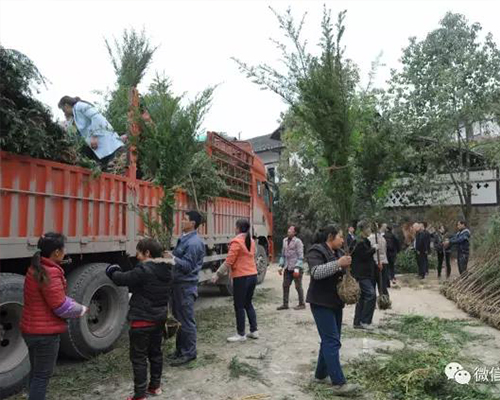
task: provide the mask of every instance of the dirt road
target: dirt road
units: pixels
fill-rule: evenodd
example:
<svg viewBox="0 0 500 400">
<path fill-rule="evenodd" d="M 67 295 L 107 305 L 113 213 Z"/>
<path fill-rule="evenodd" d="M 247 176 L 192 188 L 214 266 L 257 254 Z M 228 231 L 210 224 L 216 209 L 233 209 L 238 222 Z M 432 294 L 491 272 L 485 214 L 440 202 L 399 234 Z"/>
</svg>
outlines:
<svg viewBox="0 0 500 400">
<path fill-rule="evenodd" d="M 294 399 L 299 400 L 314 399 L 313 395 L 303 389 L 310 379 L 317 356 L 319 338 L 309 309 L 301 311 L 290 310 L 278 312 L 276 308 L 281 302 L 281 280 L 274 267 L 269 270 L 265 283 L 258 289 L 256 299 L 261 339 L 234 344 L 226 344 L 225 337 L 234 333 L 233 316 L 230 304 L 231 299 L 220 297 L 214 288 L 202 288 L 197 308 L 201 310 L 214 311 L 209 307 L 217 307 L 223 310 L 225 322 L 211 332 L 201 335 L 199 346 L 199 362 L 191 368 L 174 369 L 167 367 L 164 374 L 164 398 L 180 400 L 239 399 Z M 414 314 L 451 319 L 464 319 L 469 317 L 440 294 L 437 279 L 430 278 L 423 286 L 412 279 L 403 279 L 402 288 L 390 290 L 394 309 L 386 311 L 376 310 L 374 324 L 385 318 L 389 318 L 394 314 Z M 377 348 L 403 348 L 403 343 L 396 340 L 382 340 L 376 336 L 360 337 L 351 328 L 354 310 L 353 305 L 344 309 L 344 334 L 341 360 L 345 363 L 363 353 L 374 353 Z M 488 335 L 491 339 L 484 343 L 465 349 L 485 365 L 496 365 L 500 359 L 500 332 L 492 328 L 481 326 L 472 329 Z M 87 398 L 124 399 L 131 391 L 131 382 L 118 382 L 111 387 L 100 388 Z M 242 370 L 241 378 L 231 378 L 230 374 Z M 292 302 L 296 300 L 296 292 L 292 289 Z M 199 321 L 201 331 L 204 320 Z M 308 287 L 308 276 L 304 286 Z"/>
<path fill-rule="evenodd" d="M 227 344 L 225 338 L 234 333 L 234 320 L 231 298 L 219 296 L 217 288 L 201 287 L 197 308 L 199 331 L 199 359 L 191 365 L 175 369 L 170 367 L 165 367 L 163 383 L 164 394 L 158 399 L 187 400 L 258 400 L 272 399 L 281 400 L 298 400 L 332 398 L 319 396 L 308 385 L 311 379 L 319 345 L 319 338 L 309 308 L 302 311 L 275 311 L 281 303 L 281 280 L 274 265 L 268 272 L 265 283 L 258 288 L 255 299 L 261 338 L 243 343 Z M 50 399 L 96 399 L 123 400 L 133 391 L 126 348 L 128 343 L 125 338 L 121 348 L 115 350 L 100 361 L 58 366 L 58 371 L 51 384 Z M 439 282 L 431 277 L 422 284 L 413 278 L 401 277 L 399 288 L 391 288 L 392 310 L 375 312 L 374 325 L 399 315 L 413 314 L 450 319 L 469 319 L 467 315 L 439 293 Z M 345 364 L 363 354 L 379 354 L 381 349 L 402 349 L 405 343 L 397 337 L 384 337 L 383 328 L 371 333 L 352 330 L 354 306 L 344 308 L 344 318 L 341 360 Z M 500 358 L 500 331 L 480 324 L 466 328 L 476 333 L 484 334 L 486 339 L 464 347 L 462 351 L 479 365 L 498 365 Z M 297 298 L 293 287 L 291 293 L 292 307 Z M 75 380 L 72 376 L 80 373 L 82 381 Z M 83 378 L 86 373 L 94 373 L 93 378 Z M 305 285 L 307 289 L 309 277 L 305 276 Z M 75 388 L 83 383 L 87 387 Z M 374 399 L 366 394 L 364 399 Z"/>
</svg>

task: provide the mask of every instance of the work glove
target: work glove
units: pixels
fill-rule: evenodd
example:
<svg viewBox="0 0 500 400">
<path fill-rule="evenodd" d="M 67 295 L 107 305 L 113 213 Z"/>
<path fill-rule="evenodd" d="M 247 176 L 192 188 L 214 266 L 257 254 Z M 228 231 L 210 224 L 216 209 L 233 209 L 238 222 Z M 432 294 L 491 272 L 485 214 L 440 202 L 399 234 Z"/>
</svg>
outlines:
<svg viewBox="0 0 500 400">
<path fill-rule="evenodd" d="M 87 307 L 83 305 L 81 305 L 82 307 L 82 311 L 80 315 L 80 317 L 84 316 L 88 311 L 88 307 Z"/>
<path fill-rule="evenodd" d="M 110 264 L 106 269 L 106 274 L 108 277 L 108 278 L 112 279 L 112 276 L 115 272 L 120 271 L 121 271 L 121 267 L 119 265 L 115 264 Z"/>
</svg>

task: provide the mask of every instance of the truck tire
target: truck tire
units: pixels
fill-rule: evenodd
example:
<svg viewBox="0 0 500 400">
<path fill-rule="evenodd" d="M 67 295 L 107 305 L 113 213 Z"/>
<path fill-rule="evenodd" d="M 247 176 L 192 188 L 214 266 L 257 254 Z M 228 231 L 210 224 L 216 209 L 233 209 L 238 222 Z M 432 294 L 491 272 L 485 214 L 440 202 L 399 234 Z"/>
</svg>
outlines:
<svg viewBox="0 0 500 400">
<path fill-rule="evenodd" d="M 87 315 L 82 318 L 68 320 L 68 331 L 61 335 L 61 351 L 69 357 L 77 359 L 87 359 L 99 354 L 110 350 L 121 335 L 126 325 L 126 317 L 128 309 L 128 289 L 116 287 L 104 272 L 108 264 L 102 263 L 90 263 L 82 266 L 72 272 L 68 278 L 68 296 L 89 308 Z"/>
<path fill-rule="evenodd" d="M 3 399 L 21 390 L 25 383 L 30 371 L 30 365 L 27 347 L 21 334 L 20 327 L 20 322 L 22 310 L 24 302 L 23 292 L 24 286 L 24 277 L 18 274 L 2 273 L 0 275 L 0 399 Z"/>
<path fill-rule="evenodd" d="M 233 295 L 233 291 L 232 280 L 228 278 L 228 282 L 226 284 L 222 284 L 218 285 L 220 293 L 225 296 L 231 296 Z"/>
<path fill-rule="evenodd" d="M 255 259 L 258 273 L 257 278 L 257 284 L 262 284 L 265 278 L 268 266 L 268 257 L 267 253 L 265 249 L 262 245 L 257 245 Z"/>
<path fill-rule="evenodd" d="M 257 284 L 261 284 L 264 281 L 268 266 L 268 257 L 267 253 L 265 249 L 262 245 L 257 245 L 255 260 L 257 268 L 258 275 L 257 276 Z M 226 284 L 217 285 L 221 294 L 227 296 L 232 296 L 233 293 L 232 282 L 230 278 Z"/>
</svg>

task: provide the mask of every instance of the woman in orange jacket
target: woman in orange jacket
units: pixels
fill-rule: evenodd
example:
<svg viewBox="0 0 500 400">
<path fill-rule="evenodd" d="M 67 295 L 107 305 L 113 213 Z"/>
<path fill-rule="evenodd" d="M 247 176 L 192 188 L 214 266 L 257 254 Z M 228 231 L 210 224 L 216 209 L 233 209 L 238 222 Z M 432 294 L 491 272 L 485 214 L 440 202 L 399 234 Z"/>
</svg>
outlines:
<svg viewBox="0 0 500 400">
<path fill-rule="evenodd" d="M 252 299 L 257 282 L 257 269 L 255 261 L 255 243 L 251 237 L 249 220 L 241 219 L 236 222 L 236 230 L 237 236 L 230 241 L 228 256 L 225 261 L 213 276 L 212 280 L 215 284 L 220 277 L 226 275 L 228 271 L 233 282 L 233 295 L 237 326 L 237 334 L 228 338 L 228 342 L 238 342 L 245 341 L 247 338 L 258 339 L 259 335 L 257 328 L 257 322 L 256 313 L 252 303 Z M 245 335 L 245 312 L 248 317 L 250 325 L 250 333 Z"/>
</svg>

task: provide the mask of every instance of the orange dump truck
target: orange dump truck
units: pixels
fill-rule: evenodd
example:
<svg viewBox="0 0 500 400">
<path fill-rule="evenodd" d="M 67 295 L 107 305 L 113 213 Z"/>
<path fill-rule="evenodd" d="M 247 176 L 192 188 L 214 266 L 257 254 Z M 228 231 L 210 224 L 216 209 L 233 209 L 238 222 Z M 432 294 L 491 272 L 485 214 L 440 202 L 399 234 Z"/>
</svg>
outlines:
<svg viewBox="0 0 500 400">
<path fill-rule="evenodd" d="M 65 266 L 68 283 L 68 295 L 91 308 L 87 317 L 69 322 L 68 332 L 61 338 L 61 351 L 71 357 L 85 359 L 99 353 L 110 350 L 125 328 L 128 305 L 127 290 L 115 287 L 103 272 L 109 263 L 116 263 L 127 269 L 133 265 L 136 245 L 144 232 L 143 221 L 136 211 L 138 207 L 154 214 L 162 195 L 161 189 L 150 182 L 136 179 L 136 169 L 133 161 L 125 177 L 103 173 L 95 179 L 90 170 L 81 167 L 0 152 L 0 399 L 20 389 L 29 371 L 28 352 L 18 328 L 23 304 L 23 280 L 40 235 L 49 231 L 62 232 L 67 238 L 67 251 L 72 261 Z M 252 224 L 254 237 L 258 244 L 257 259 L 259 283 L 263 281 L 272 252 L 272 200 L 263 163 L 253 152 L 249 143 L 230 141 L 213 132 L 208 132 L 205 148 L 218 166 L 218 171 L 229 186 L 228 197 L 221 197 L 199 205 L 208 218 L 199 231 L 206 245 L 207 256 L 199 279 L 201 283 L 208 281 L 212 273 L 226 256 L 228 242 L 234 235 L 235 220 L 248 217 Z M 174 243 L 179 235 L 182 212 L 195 207 L 185 192 L 179 191 L 176 196 Z M 230 291 L 230 281 L 220 285 L 222 292 Z"/>
</svg>

